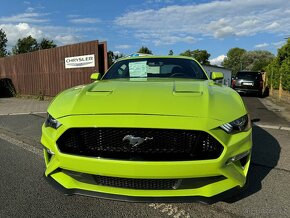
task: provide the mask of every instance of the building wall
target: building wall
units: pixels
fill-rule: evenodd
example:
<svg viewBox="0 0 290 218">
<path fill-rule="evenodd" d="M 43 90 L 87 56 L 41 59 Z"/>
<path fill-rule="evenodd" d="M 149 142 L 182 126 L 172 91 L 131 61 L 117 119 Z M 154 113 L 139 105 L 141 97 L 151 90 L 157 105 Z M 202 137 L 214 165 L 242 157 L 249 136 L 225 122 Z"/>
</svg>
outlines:
<svg viewBox="0 0 290 218">
<path fill-rule="evenodd" d="M 224 75 L 224 79 L 220 81 L 217 81 L 220 83 L 227 86 L 231 86 L 231 78 L 232 74 L 231 70 L 221 67 L 214 66 L 208 65 L 202 65 L 203 67 L 206 71 L 209 76 L 210 76 L 211 71 L 212 72 L 222 72 Z"/>
<path fill-rule="evenodd" d="M 90 81 L 90 74 L 97 71 L 98 72 L 103 73 L 108 69 L 107 60 L 107 46 L 106 42 L 99 43 L 99 40 L 58 47 L 50 49 L 41 50 L 29 53 L 22 54 L 1 58 L 0 59 L 0 79 L 6 78 L 11 79 L 17 93 L 27 95 L 37 95 L 54 96 L 58 93 L 63 90 L 77 85 L 89 83 Z M 86 55 L 91 55 L 93 54 L 95 58 L 95 67 L 90 67 L 67 69 L 65 67 L 65 58 L 70 57 Z"/>
</svg>

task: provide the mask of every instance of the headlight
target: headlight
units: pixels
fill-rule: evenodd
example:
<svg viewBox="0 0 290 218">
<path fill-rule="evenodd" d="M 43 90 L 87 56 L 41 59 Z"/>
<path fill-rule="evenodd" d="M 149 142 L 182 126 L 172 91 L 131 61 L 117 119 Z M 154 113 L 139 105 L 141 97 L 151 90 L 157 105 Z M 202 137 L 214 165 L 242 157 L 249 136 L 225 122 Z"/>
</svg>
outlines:
<svg viewBox="0 0 290 218">
<path fill-rule="evenodd" d="M 231 122 L 227 123 L 224 124 L 220 126 L 224 131 L 230 134 L 230 133 L 234 133 L 248 130 L 251 126 L 250 121 L 249 123 L 249 118 L 248 114 L 245 115 Z"/>
<path fill-rule="evenodd" d="M 45 122 L 45 127 L 50 127 L 55 129 L 59 128 L 62 124 L 59 122 L 49 114 L 48 113 L 47 118 Z"/>
</svg>

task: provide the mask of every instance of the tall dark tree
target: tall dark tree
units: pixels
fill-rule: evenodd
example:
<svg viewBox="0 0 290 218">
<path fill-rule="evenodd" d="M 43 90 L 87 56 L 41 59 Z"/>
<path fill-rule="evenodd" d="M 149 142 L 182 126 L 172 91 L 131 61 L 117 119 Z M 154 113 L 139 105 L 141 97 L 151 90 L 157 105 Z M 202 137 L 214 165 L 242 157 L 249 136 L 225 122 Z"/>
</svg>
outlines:
<svg viewBox="0 0 290 218">
<path fill-rule="evenodd" d="M 243 62 L 243 57 L 246 52 L 246 50 L 241 48 L 236 47 L 231 49 L 227 52 L 227 56 L 222 63 L 222 67 L 223 66 L 227 68 L 232 70 L 233 75 L 236 75 L 237 72 L 243 70 L 245 66 L 245 65 Z"/>
<path fill-rule="evenodd" d="M 57 47 L 57 45 L 52 41 L 54 40 L 49 40 L 45 38 L 44 38 L 40 41 L 39 45 L 39 49 L 48 49 Z"/>
<path fill-rule="evenodd" d="M 255 50 L 253 51 L 249 51 L 243 54 L 245 55 L 242 56 L 242 60 L 243 66 L 244 64 L 243 70 L 256 71 L 262 71 L 273 61 L 275 57 L 271 52 L 262 50 Z"/>
<path fill-rule="evenodd" d="M 198 49 L 194 50 L 187 50 L 180 54 L 180 55 L 185 56 L 192 57 L 196 59 L 196 60 L 202 64 L 210 64 L 209 60 L 210 54 L 205 50 L 201 50 Z"/>
<path fill-rule="evenodd" d="M 108 51 L 107 53 L 108 63 L 109 68 L 114 62 L 114 53 L 112 51 Z"/>
<path fill-rule="evenodd" d="M 167 55 L 173 55 L 174 54 L 173 50 L 169 50 L 169 54 Z"/>
<path fill-rule="evenodd" d="M 274 89 L 278 89 L 279 87 L 280 79 L 281 81 L 282 89 L 290 91 L 290 38 L 288 38 L 287 43 L 280 48 L 278 49 L 277 56 L 266 68 L 267 75 L 269 80 L 269 83 L 272 84 Z"/>
<path fill-rule="evenodd" d="M 14 54 L 18 54 L 30 52 L 34 51 L 39 50 L 39 46 L 36 39 L 34 38 L 30 35 L 30 36 L 22 38 L 23 39 L 18 39 L 17 43 L 16 44 L 12 49 L 12 53 Z"/>
<path fill-rule="evenodd" d="M 8 54 L 6 48 L 8 39 L 7 41 L 7 39 L 6 34 L 3 29 L 0 29 L 0 57 L 4 57 Z"/>
<path fill-rule="evenodd" d="M 110 67 L 116 60 L 125 56 L 124 54 L 120 53 L 114 53 L 113 51 L 109 51 L 107 52 L 108 62 L 108 66 Z"/>
<path fill-rule="evenodd" d="M 193 55 L 191 50 L 187 49 L 189 50 L 187 50 L 182 53 L 180 53 L 181 56 L 194 57 L 191 55 Z"/>
<path fill-rule="evenodd" d="M 144 46 L 143 46 L 136 52 L 138 53 L 149 54 L 153 54 L 151 50 L 148 50 L 150 49 Z"/>
</svg>

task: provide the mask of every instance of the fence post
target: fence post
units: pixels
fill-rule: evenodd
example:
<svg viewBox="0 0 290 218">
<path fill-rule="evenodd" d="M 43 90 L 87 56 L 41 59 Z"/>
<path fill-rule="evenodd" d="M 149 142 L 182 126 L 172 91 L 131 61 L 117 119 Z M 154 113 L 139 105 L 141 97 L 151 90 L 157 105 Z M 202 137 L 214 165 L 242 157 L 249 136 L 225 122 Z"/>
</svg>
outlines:
<svg viewBox="0 0 290 218">
<path fill-rule="evenodd" d="M 279 86 L 278 96 L 279 98 L 279 102 L 281 100 L 282 94 L 282 72 L 280 72 Z"/>
<path fill-rule="evenodd" d="M 273 94 L 273 67 L 271 67 L 271 78 L 270 91 L 270 96 L 274 95 Z"/>
</svg>

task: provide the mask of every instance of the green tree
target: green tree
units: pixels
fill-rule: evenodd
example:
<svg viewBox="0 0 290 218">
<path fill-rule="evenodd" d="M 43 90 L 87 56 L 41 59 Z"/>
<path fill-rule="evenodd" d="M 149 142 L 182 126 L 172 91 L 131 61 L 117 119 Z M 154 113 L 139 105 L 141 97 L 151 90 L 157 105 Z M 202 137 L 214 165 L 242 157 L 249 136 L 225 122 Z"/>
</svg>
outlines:
<svg viewBox="0 0 290 218">
<path fill-rule="evenodd" d="M 179 54 L 182 56 L 193 57 L 192 52 L 192 51 L 188 49 L 189 50 L 187 50 L 182 53 Z"/>
<path fill-rule="evenodd" d="M 174 54 L 173 50 L 169 50 L 169 54 L 167 55 L 173 55 Z"/>
<path fill-rule="evenodd" d="M 23 39 L 18 39 L 17 43 L 16 44 L 12 49 L 12 53 L 14 54 L 18 54 L 30 52 L 34 51 L 39 50 L 39 46 L 36 39 L 34 38 L 30 35 L 30 36 L 22 38 Z"/>
<path fill-rule="evenodd" d="M 108 51 L 107 53 L 108 63 L 109 68 L 114 62 L 114 53 L 112 51 Z"/>
<path fill-rule="evenodd" d="M 144 46 L 142 46 L 137 52 L 137 53 L 148 54 L 153 54 L 151 50 L 148 50 L 150 49 Z"/>
<path fill-rule="evenodd" d="M 193 53 L 193 57 L 202 64 L 210 64 L 209 59 L 210 55 L 206 50 L 202 50 L 196 49 L 198 50 L 194 50 Z"/>
<path fill-rule="evenodd" d="M 256 50 L 254 51 L 249 51 L 243 54 L 242 59 L 243 67 L 244 65 L 243 70 L 256 71 L 261 71 L 265 70 L 265 67 L 269 65 L 273 60 L 275 57 L 271 52 L 267 51 L 260 50 Z"/>
<path fill-rule="evenodd" d="M 8 54 L 6 48 L 8 39 L 7 41 L 7 39 L 6 34 L 3 29 L 0 29 L 0 57 L 4 57 Z"/>
<path fill-rule="evenodd" d="M 108 66 L 110 67 L 116 60 L 125 56 L 124 54 L 120 53 L 114 53 L 113 51 L 109 51 L 107 52 L 108 62 Z"/>
<path fill-rule="evenodd" d="M 285 91 L 286 90 L 290 91 L 290 39 L 288 39 L 286 44 L 280 48 L 278 50 L 277 56 L 266 68 L 267 76 L 270 84 L 272 84 L 274 89 L 278 89 L 279 87 L 280 78 L 281 76 L 282 87 Z"/>
<path fill-rule="evenodd" d="M 187 50 L 180 54 L 180 55 L 185 56 L 192 57 L 196 59 L 196 60 L 202 64 L 210 64 L 209 60 L 210 54 L 205 50 L 201 50 L 198 49 L 194 50 Z"/>
<path fill-rule="evenodd" d="M 289 59 L 290 55 L 290 38 L 288 38 L 287 43 L 279 49 L 278 50 L 277 58 L 279 63 L 281 64 L 284 61 L 288 59 Z"/>
<path fill-rule="evenodd" d="M 246 50 L 241 48 L 236 48 L 238 47 L 230 49 L 227 53 L 227 56 L 222 63 L 222 66 L 231 70 L 234 76 L 237 72 L 242 70 L 244 69 L 243 56 L 246 52 Z"/>
<path fill-rule="evenodd" d="M 38 46 L 39 46 L 39 49 L 48 49 L 57 47 L 57 45 L 52 41 L 54 40 L 49 40 L 45 38 L 43 38 L 40 42 Z"/>
</svg>

